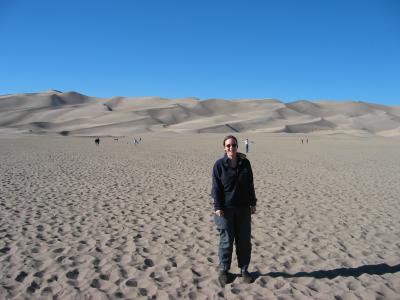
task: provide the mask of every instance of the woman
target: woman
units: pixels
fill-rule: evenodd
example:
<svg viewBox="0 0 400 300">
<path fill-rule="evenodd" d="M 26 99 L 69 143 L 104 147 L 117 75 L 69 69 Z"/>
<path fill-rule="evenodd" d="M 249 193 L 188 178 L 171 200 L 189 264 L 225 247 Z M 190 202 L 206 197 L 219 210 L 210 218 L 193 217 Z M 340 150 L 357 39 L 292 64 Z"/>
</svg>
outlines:
<svg viewBox="0 0 400 300">
<path fill-rule="evenodd" d="M 224 138 L 223 143 L 225 153 L 224 157 L 216 161 L 213 168 L 212 179 L 212 192 L 213 204 L 215 215 L 214 219 L 220 236 L 219 249 L 219 280 L 222 285 L 226 284 L 228 280 L 228 271 L 230 270 L 234 240 L 235 241 L 238 264 L 244 282 L 251 283 L 252 279 L 248 271 L 251 254 L 251 215 L 256 212 L 256 199 L 254 187 L 252 169 L 249 161 L 244 154 L 237 152 L 238 142 L 235 136 L 230 135 Z"/>
</svg>

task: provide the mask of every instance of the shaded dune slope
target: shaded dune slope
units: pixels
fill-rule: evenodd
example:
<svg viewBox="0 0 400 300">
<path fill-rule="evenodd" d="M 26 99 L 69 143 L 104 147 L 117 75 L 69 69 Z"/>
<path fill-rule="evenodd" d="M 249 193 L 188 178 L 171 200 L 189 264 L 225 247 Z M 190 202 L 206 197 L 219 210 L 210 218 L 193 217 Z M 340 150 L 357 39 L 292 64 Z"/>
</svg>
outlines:
<svg viewBox="0 0 400 300">
<path fill-rule="evenodd" d="M 40 133 L 61 133 L 65 135 L 99 136 L 110 135 L 115 136 L 146 132 L 159 132 L 163 131 L 197 133 L 257 132 L 332 134 L 339 133 L 357 135 L 377 135 L 391 137 L 400 136 L 400 108 L 362 102 L 341 102 L 323 101 L 313 102 L 302 100 L 286 104 L 272 99 L 263 99 L 259 100 L 247 99 L 231 101 L 220 99 L 210 99 L 201 101 L 196 98 L 169 99 L 157 97 L 139 97 L 135 98 L 123 97 L 101 98 L 90 97 L 74 92 L 62 92 L 51 90 L 41 93 L 6 95 L 0 97 L 0 127 L 17 132 Z"/>
</svg>

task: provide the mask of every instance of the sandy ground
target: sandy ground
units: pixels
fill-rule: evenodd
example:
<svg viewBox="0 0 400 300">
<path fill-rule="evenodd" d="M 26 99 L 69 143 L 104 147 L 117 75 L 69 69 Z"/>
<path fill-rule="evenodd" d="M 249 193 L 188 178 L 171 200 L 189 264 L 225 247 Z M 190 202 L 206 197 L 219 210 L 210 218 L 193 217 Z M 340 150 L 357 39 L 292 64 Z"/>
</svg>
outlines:
<svg viewBox="0 0 400 300">
<path fill-rule="evenodd" d="M 102 139 L 98 148 L 90 138 L 56 137 L 47 136 L 0 138 L 0 299 L 153 299 L 215 299 L 219 298 L 236 299 L 400 299 L 400 140 L 379 138 L 311 137 L 309 144 L 300 144 L 300 136 L 249 135 L 251 142 L 249 157 L 253 167 L 259 212 L 253 217 L 253 250 L 251 268 L 255 281 L 247 285 L 241 282 L 234 257 L 233 281 L 224 288 L 219 287 L 216 273 L 218 236 L 213 224 L 210 202 L 210 173 L 214 161 L 222 155 L 222 134 L 182 135 L 154 135 L 143 136 L 143 142 L 136 146 L 126 139 Z M 238 135 L 241 141 L 248 136 Z"/>
</svg>

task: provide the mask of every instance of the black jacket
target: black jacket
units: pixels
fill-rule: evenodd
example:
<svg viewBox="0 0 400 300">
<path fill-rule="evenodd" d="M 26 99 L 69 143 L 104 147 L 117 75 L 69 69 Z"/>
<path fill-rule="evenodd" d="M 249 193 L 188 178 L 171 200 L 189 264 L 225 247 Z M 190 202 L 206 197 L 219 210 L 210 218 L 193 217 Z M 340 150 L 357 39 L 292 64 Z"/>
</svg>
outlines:
<svg viewBox="0 0 400 300">
<path fill-rule="evenodd" d="M 227 155 L 225 153 L 224 157 L 216 161 L 213 168 L 212 177 L 212 188 L 211 195 L 213 199 L 213 205 L 215 210 L 223 210 L 224 208 L 237 207 L 244 207 L 255 206 L 257 200 L 255 194 L 252 169 L 249 161 L 243 153 L 237 153 L 237 168 L 230 168 Z"/>
</svg>

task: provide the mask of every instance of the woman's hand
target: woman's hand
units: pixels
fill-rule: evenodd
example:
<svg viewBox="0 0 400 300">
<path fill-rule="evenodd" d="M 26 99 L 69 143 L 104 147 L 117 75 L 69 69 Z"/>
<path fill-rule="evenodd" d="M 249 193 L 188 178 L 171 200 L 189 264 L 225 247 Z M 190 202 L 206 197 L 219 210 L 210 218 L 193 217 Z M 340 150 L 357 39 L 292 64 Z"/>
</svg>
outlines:
<svg viewBox="0 0 400 300">
<path fill-rule="evenodd" d="M 224 216 L 224 214 L 222 210 L 216 210 L 215 213 L 217 216 L 222 217 Z"/>
</svg>

